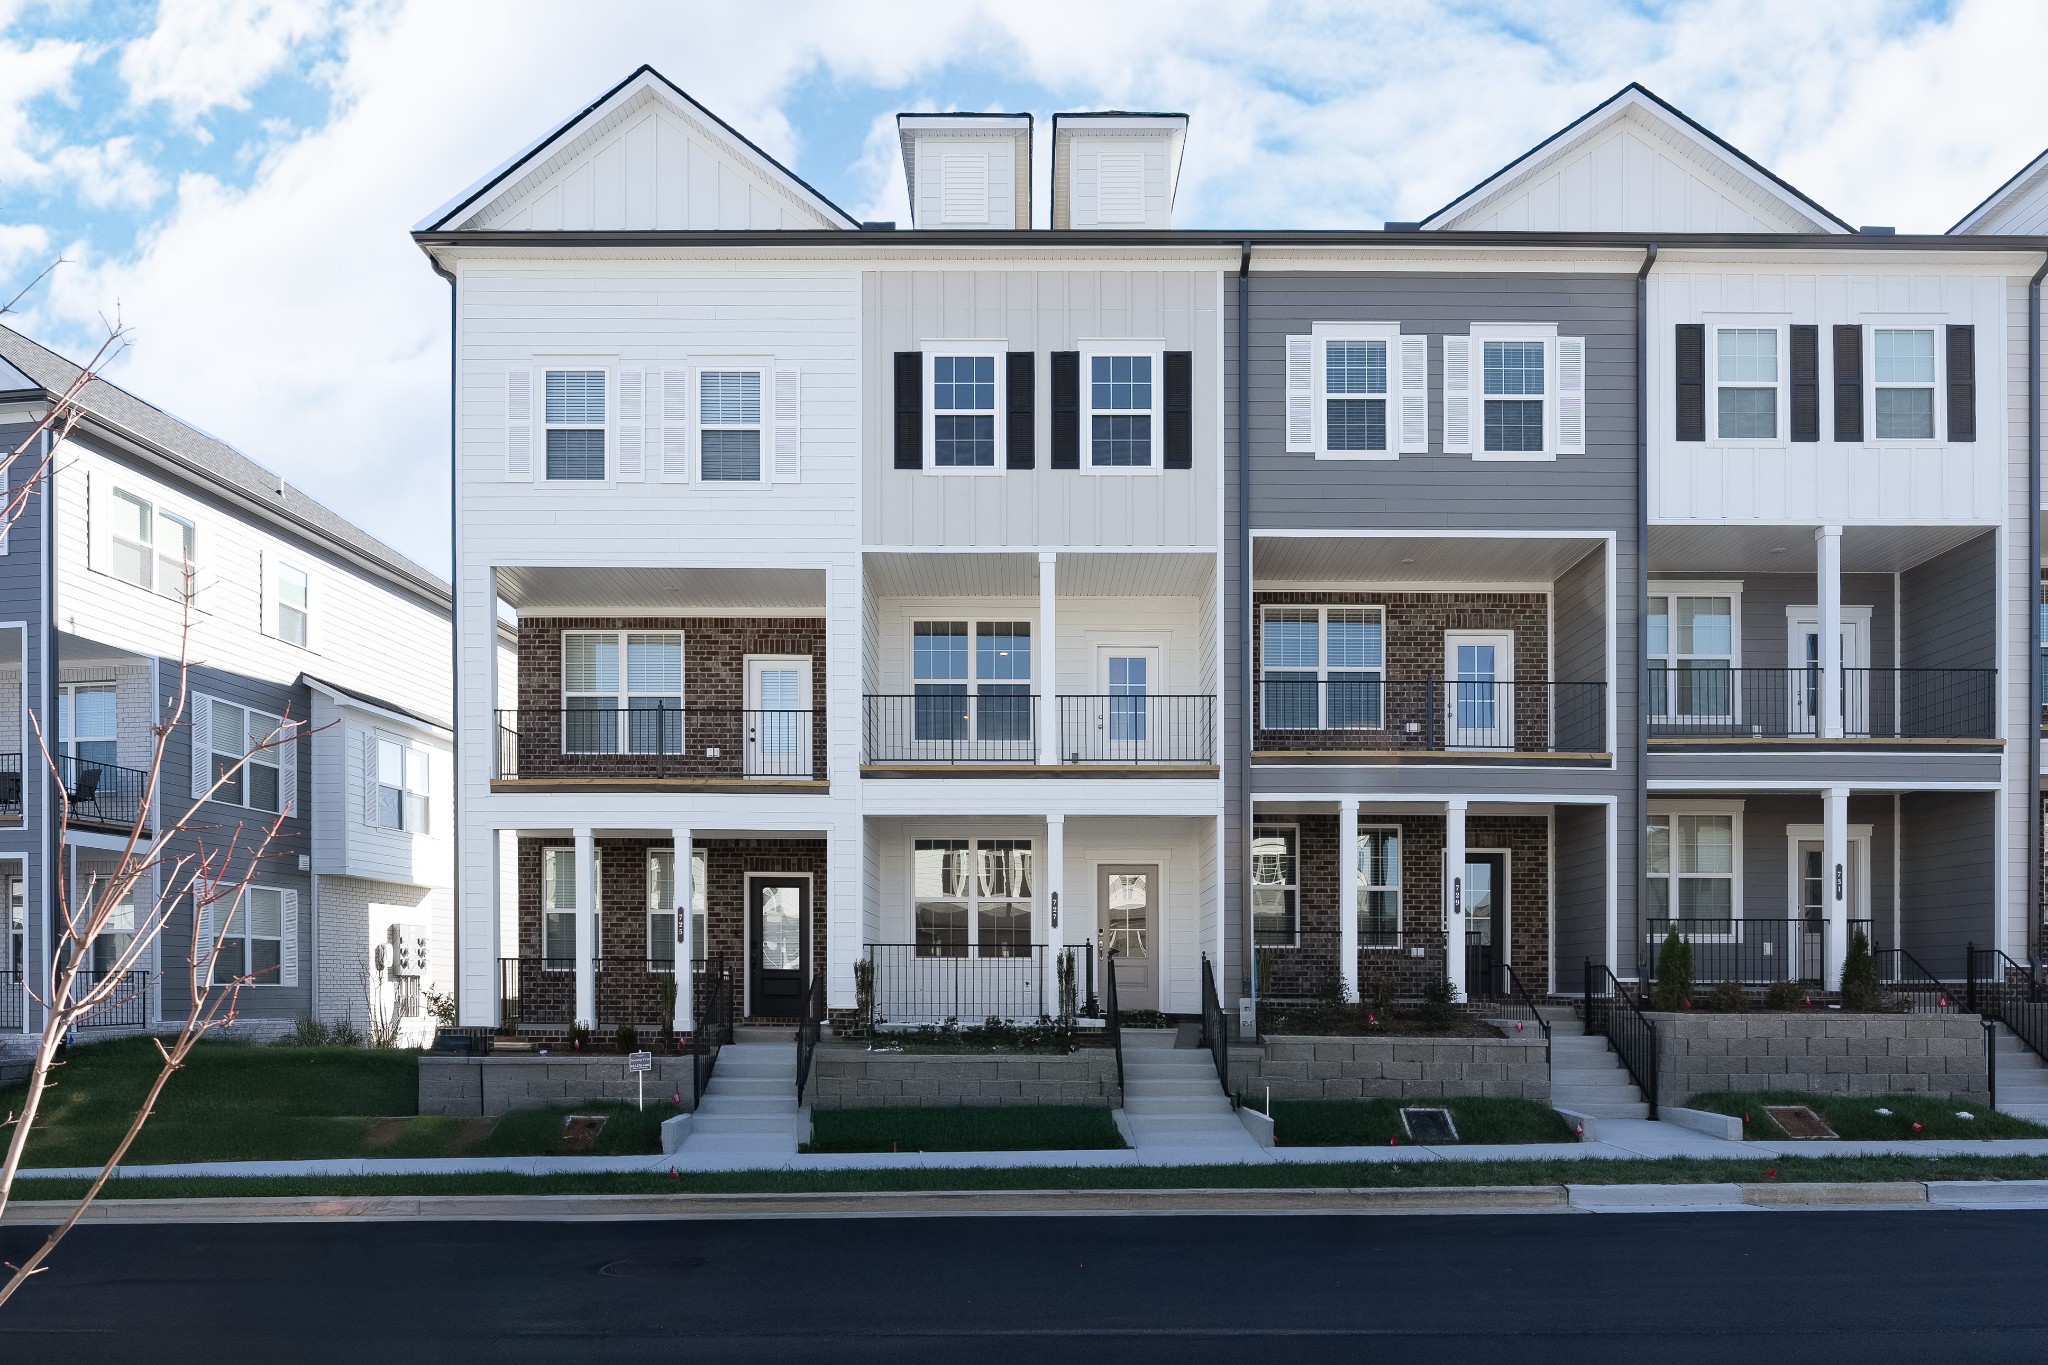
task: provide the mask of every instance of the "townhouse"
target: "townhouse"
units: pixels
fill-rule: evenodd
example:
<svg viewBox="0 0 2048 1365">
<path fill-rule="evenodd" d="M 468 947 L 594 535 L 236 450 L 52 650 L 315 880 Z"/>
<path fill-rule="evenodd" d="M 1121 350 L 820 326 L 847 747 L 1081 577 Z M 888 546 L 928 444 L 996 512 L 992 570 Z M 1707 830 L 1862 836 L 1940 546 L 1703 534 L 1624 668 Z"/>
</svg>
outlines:
<svg viewBox="0 0 2048 1365">
<path fill-rule="evenodd" d="M 910 224 L 859 222 L 646 67 L 417 226 L 414 238 L 453 291 L 461 1023 L 546 1037 L 582 1025 L 692 1028 L 700 1006 L 763 1022 L 868 1007 L 895 1024 L 1063 1013 L 1106 990 L 1112 949 L 1120 1008 L 1184 1016 L 1261 997 L 1417 992 L 1442 979 L 1467 998 L 1577 994 L 1588 968 L 1638 980 L 1672 920 L 1703 944 L 1703 973 L 1834 985 L 1856 927 L 1899 973 L 1958 974 L 1969 942 L 2023 955 L 2033 942 L 2037 790 L 2027 302 L 2043 244 L 1998 233 L 1913 238 L 1849 225 L 1644 90 L 1632 86 L 1423 222 L 1344 232 L 1194 232 L 1171 225 L 1188 120 L 1160 113 L 1057 114 L 1050 125 L 1049 228 L 1034 228 L 1031 115 L 902 115 Z"/>
<path fill-rule="evenodd" d="M 36 1032 L 66 902 L 81 907 L 148 807 L 142 847 L 163 869 L 90 950 L 89 979 L 152 904 L 169 903 L 166 926 L 132 984 L 85 1024 L 87 1031 L 143 1031 L 183 1019 L 193 990 L 194 905 L 187 881 L 171 875 L 178 859 L 235 850 L 228 876 L 250 886 L 232 924 L 199 923 L 201 944 L 224 932 L 221 955 L 199 973 L 219 984 L 245 977 L 234 1029 L 257 1038 L 282 1032 L 304 1015 L 423 1040 L 433 1031 L 426 995 L 453 991 L 453 784 L 446 584 L 233 449 L 103 379 L 80 393 L 77 420 L 60 439 L 40 435 L 10 472 L 14 490 L 48 464 L 0 549 L 0 892 L 9 920 L 0 955 L 0 1047 Z M 78 376 L 76 365 L 16 332 L 0 327 L 0 440 L 14 450 Z M 188 665 L 186 708 L 152 774 L 157 737 L 178 706 L 181 661 Z M 280 815 L 279 833 L 259 863 L 249 855 Z M 211 792 L 217 776 L 248 756 L 240 774 Z"/>
</svg>

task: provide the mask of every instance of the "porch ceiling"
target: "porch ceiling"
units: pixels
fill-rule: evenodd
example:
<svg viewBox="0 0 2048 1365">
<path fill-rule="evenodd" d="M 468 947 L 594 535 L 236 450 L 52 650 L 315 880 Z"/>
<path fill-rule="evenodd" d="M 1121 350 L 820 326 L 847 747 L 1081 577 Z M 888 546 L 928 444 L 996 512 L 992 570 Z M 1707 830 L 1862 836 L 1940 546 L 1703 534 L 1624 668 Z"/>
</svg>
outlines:
<svg viewBox="0 0 2048 1365">
<path fill-rule="evenodd" d="M 1278 583 L 1552 582 L 1574 564 L 1606 542 L 1588 537 L 1363 536 L 1258 536 L 1254 542 L 1255 579 L 1260 586 Z"/>
<path fill-rule="evenodd" d="M 876 552 L 865 556 L 866 578 L 870 591 L 877 597 L 1037 597 L 1039 590 L 1037 553 L 955 553 L 941 552 Z M 1056 592 L 1063 597 L 1131 597 L 1198 596 L 1207 591 L 1214 572 L 1214 554 L 1173 552 L 1060 551 L 1056 569 Z"/>
<path fill-rule="evenodd" d="M 1652 525 L 1649 529 L 1651 575 L 1693 574 L 1710 577 L 1734 572 L 1817 572 L 1816 526 Z M 1902 572 L 1981 536 L 1993 534 L 1993 528 L 1982 526 L 1852 526 L 1844 528 L 1842 539 L 1843 572 Z"/>
<path fill-rule="evenodd" d="M 499 595 L 516 610 L 528 614 L 723 614 L 747 612 L 821 613 L 826 607 L 825 574 L 822 569 L 702 567 L 502 567 L 496 570 Z"/>
</svg>

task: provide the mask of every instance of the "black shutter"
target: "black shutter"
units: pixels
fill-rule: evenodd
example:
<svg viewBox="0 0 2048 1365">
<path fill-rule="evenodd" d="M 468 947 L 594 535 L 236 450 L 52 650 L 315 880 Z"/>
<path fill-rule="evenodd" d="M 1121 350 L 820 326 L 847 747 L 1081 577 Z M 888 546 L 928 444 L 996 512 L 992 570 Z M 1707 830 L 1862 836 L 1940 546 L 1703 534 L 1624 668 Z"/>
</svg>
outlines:
<svg viewBox="0 0 2048 1365">
<path fill-rule="evenodd" d="M 1976 402 L 1974 348 L 1974 325 L 1951 325 L 1946 328 L 1947 366 L 1947 439 L 1956 442 L 1974 442 L 1976 438 L 1975 406 Z"/>
<path fill-rule="evenodd" d="M 1862 328 L 1858 325 L 1836 325 L 1833 329 L 1834 439 L 1838 442 L 1859 442 L 1863 439 Z"/>
<path fill-rule="evenodd" d="M 1050 354 L 1050 382 L 1052 414 L 1050 467 L 1056 469 L 1078 469 L 1080 465 L 1080 388 L 1079 355 L 1078 351 L 1055 351 Z"/>
<path fill-rule="evenodd" d="M 1166 351 L 1164 355 L 1164 416 L 1163 467 L 1169 469 L 1188 469 L 1192 467 L 1192 353 L 1188 351 Z"/>
<path fill-rule="evenodd" d="M 1675 337 L 1676 377 L 1676 440 L 1683 442 L 1700 442 L 1705 440 L 1704 326 L 1700 324 L 1677 324 Z"/>
<path fill-rule="evenodd" d="M 895 352 L 894 402 L 895 415 L 894 468 L 914 470 L 922 468 L 922 404 L 923 358 L 921 351 Z"/>
<path fill-rule="evenodd" d="M 1790 329 L 1790 439 L 1794 442 L 1817 442 L 1819 438 L 1818 326 L 1814 325 L 1793 325 Z"/>
<path fill-rule="evenodd" d="M 1013 470 L 1028 470 L 1034 468 L 1035 448 L 1035 352 L 1009 352 L 1007 356 L 1006 386 L 1007 392 L 1006 467 Z"/>
</svg>

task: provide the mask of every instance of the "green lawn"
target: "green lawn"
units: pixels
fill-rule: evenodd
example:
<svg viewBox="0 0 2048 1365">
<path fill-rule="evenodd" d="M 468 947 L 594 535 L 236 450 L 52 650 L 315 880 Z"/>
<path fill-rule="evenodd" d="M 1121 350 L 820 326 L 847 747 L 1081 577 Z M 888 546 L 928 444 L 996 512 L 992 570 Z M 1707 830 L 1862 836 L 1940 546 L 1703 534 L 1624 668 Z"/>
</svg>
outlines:
<svg viewBox="0 0 2048 1365">
<path fill-rule="evenodd" d="M 1748 1119 L 1743 1130 L 1747 1139 L 1782 1140 L 1786 1136 L 1764 1111 L 1765 1106 L 1804 1105 L 1814 1110 L 1840 1138 L 1847 1140 L 1958 1140 L 2048 1137 L 2048 1128 L 1966 1101 L 1901 1095 L 1853 1098 L 1786 1091 L 1747 1092 L 1715 1092 L 1696 1095 L 1687 1101 L 1687 1107 Z M 1958 1118 L 1958 1111 L 1973 1115 L 1970 1119 Z M 1914 1122 L 1921 1123 L 1921 1131 L 1913 1131 Z M 1888 1115 L 1875 1112 L 1880 1108 L 1892 1111 Z"/>
<path fill-rule="evenodd" d="M 1323 1146 L 1408 1144 L 1399 1111 L 1404 1102 L 1390 1099 L 1348 1101 L 1274 1101 L 1275 1141 L 1283 1146 Z M 1576 1141 L 1571 1126 L 1551 1108 L 1538 1102 L 1520 1099 L 1463 1098 L 1440 1101 L 1408 1102 L 1409 1106 L 1444 1107 L 1450 1109 L 1461 1144 L 1496 1144 Z"/>
<path fill-rule="evenodd" d="M 801 1149 L 808 1152 L 835 1153 L 1112 1149 L 1126 1146 L 1107 1109 L 1075 1105 L 927 1108 L 885 1107 L 812 1111 L 813 1139 Z"/>
</svg>

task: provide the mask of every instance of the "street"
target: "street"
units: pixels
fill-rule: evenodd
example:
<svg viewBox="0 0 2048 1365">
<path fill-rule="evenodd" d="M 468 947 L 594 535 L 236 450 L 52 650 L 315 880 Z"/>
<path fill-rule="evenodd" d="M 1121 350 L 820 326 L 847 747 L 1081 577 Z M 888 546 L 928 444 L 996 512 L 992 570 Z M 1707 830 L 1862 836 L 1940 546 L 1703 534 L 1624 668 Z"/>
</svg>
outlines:
<svg viewBox="0 0 2048 1365">
<path fill-rule="evenodd" d="M 434 1222 L 90 1226 L 73 1233 L 49 1273 L 0 1313 L 0 1360 L 368 1360 L 495 1361 L 1041 1361 L 1094 1345 L 1125 1361 L 1430 1359 L 1433 1350 L 1518 1362 L 1725 1362 L 1729 1360 L 2036 1362 L 2048 1357 L 2048 1221 L 2030 1212 L 1588 1216 L 1191 1216 L 850 1218 L 604 1223 Z M 38 1230 L 10 1226 L 0 1241 L 10 1261 L 26 1252 Z"/>
</svg>

